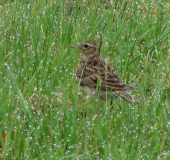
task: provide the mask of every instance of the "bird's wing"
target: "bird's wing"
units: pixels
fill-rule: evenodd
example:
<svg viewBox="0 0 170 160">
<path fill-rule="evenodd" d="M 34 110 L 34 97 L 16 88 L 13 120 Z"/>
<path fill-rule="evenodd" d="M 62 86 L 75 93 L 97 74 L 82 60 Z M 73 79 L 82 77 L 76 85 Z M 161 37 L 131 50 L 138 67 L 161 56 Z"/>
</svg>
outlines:
<svg viewBox="0 0 170 160">
<path fill-rule="evenodd" d="M 91 61 L 85 65 L 86 64 L 80 63 L 79 65 L 76 72 L 77 79 L 79 80 L 81 86 L 87 86 L 95 88 L 100 84 L 100 89 L 104 91 L 118 91 L 131 90 L 136 88 L 127 85 L 123 83 L 119 76 L 117 74 L 115 70 L 109 66 L 107 66 L 105 62 L 100 59 L 101 60 L 95 60 Z"/>
<path fill-rule="evenodd" d="M 105 66 L 105 70 L 100 72 L 100 73 L 97 74 L 100 76 L 101 80 L 101 88 L 107 90 L 118 91 L 127 90 L 131 90 L 135 89 L 134 87 L 130 86 L 129 86 L 124 83 L 123 82 L 117 74 L 115 70 L 109 66 Z"/>
<path fill-rule="evenodd" d="M 85 66 L 80 63 L 76 71 L 76 76 L 79 82 L 82 87 L 84 86 L 88 86 L 90 88 L 96 88 L 97 82 L 97 77 L 98 76 L 94 75 L 95 70 L 91 68 L 87 67 L 83 67 Z"/>
</svg>

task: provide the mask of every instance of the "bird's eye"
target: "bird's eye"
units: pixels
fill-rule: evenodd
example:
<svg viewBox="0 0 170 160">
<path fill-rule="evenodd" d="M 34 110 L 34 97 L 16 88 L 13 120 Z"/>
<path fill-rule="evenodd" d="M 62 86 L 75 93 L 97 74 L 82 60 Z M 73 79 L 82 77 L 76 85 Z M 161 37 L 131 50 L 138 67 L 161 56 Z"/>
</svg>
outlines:
<svg viewBox="0 0 170 160">
<path fill-rule="evenodd" d="M 85 44 L 84 47 L 87 48 L 90 46 L 87 44 Z"/>
</svg>

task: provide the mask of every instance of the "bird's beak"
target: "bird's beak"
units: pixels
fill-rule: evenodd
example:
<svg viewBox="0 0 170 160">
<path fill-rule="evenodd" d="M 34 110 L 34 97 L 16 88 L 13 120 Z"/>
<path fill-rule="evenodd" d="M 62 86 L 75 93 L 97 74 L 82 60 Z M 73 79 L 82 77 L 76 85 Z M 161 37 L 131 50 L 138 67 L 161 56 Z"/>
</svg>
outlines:
<svg viewBox="0 0 170 160">
<path fill-rule="evenodd" d="M 71 47 L 71 48 L 80 49 L 79 45 L 74 45 L 72 46 Z"/>
</svg>

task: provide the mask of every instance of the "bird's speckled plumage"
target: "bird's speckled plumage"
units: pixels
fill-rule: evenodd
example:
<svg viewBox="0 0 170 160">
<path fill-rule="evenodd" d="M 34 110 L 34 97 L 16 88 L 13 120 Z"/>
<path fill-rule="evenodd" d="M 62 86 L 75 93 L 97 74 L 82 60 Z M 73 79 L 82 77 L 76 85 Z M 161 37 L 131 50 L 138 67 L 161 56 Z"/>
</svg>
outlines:
<svg viewBox="0 0 170 160">
<path fill-rule="evenodd" d="M 106 64 L 106 62 L 101 58 L 100 51 L 102 40 L 98 45 L 98 42 L 93 40 L 89 40 L 91 41 L 86 41 L 76 46 L 72 46 L 72 48 L 75 48 L 81 50 L 83 54 L 83 56 L 79 64 L 78 65 L 76 72 L 76 76 L 81 86 L 86 93 L 90 95 L 96 95 L 100 97 L 102 99 L 106 99 L 106 96 L 109 95 L 116 97 L 120 97 L 132 103 L 139 103 L 139 102 L 136 98 L 129 94 L 130 93 L 126 90 L 134 90 L 135 88 L 136 87 L 129 86 L 124 83 L 123 82 L 112 67 Z"/>
</svg>

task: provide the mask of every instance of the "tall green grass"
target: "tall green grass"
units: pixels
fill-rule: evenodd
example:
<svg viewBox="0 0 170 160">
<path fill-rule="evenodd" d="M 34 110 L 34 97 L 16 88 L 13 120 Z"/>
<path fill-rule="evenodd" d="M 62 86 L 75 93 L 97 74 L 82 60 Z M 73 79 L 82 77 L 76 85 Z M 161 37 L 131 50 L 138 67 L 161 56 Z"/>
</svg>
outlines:
<svg viewBox="0 0 170 160">
<path fill-rule="evenodd" d="M 107 1 L 103 0 L 91 1 L 66 0 L 60 1 L 55 0 L 47 1 L 43 0 L 31 1 L 18 0 L 14 1 L 0 1 L 0 105 L 0 153 L 1 159 L 119 159 L 150 159 L 170 159 L 170 138 L 169 140 L 170 131 L 170 31 L 169 27 L 170 23 L 170 4 L 167 0 L 161 1 L 142 1 L 138 0 L 134 2 L 124 1 Z M 139 90 L 132 93 L 142 102 L 138 105 L 134 104 L 129 104 L 119 99 L 115 103 L 114 109 L 111 113 L 109 103 L 102 104 L 96 101 L 92 98 L 88 98 L 82 92 L 76 80 L 74 75 L 77 64 L 81 55 L 78 51 L 72 50 L 70 46 L 86 40 L 93 39 L 99 40 L 99 36 L 103 36 L 103 43 L 101 51 L 102 56 L 109 64 L 115 68 L 120 76 L 127 84 L 137 86 Z"/>
</svg>

